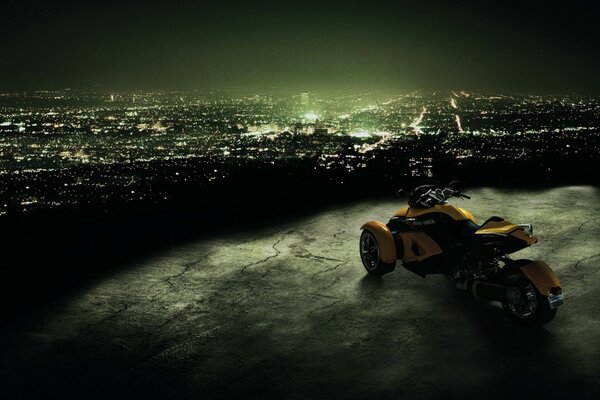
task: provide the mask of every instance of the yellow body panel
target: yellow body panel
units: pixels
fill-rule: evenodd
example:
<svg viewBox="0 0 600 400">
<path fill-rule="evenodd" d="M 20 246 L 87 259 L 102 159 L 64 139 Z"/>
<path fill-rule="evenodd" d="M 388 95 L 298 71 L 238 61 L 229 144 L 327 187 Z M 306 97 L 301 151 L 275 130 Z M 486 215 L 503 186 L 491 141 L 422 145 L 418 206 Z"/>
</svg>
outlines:
<svg viewBox="0 0 600 400">
<path fill-rule="evenodd" d="M 432 256 L 443 253 L 441 249 L 433 239 L 423 232 L 419 231 L 414 232 L 403 232 L 399 233 L 403 243 L 404 252 L 402 262 L 406 263 L 422 261 Z"/>
<path fill-rule="evenodd" d="M 535 286 L 540 293 L 545 296 L 550 296 L 550 289 L 556 287 L 560 287 L 560 281 L 552 269 L 545 263 L 541 261 L 534 261 L 519 268 L 523 273 Z"/>
<path fill-rule="evenodd" d="M 361 226 L 361 230 L 368 230 L 375 236 L 377 243 L 379 247 L 380 255 L 381 260 L 388 263 L 392 263 L 396 261 L 396 252 L 395 243 L 391 232 L 388 227 L 384 224 L 380 222 L 376 221 L 371 221 Z"/>
<path fill-rule="evenodd" d="M 396 211 L 393 217 L 402 217 L 413 218 L 432 213 L 443 213 L 448 215 L 455 220 L 466 220 L 468 219 L 476 222 L 472 214 L 466 210 L 449 204 L 439 204 L 428 208 L 415 208 L 403 207 Z"/>
<path fill-rule="evenodd" d="M 537 243 L 538 239 L 535 237 L 526 233 L 523 229 L 519 228 L 518 225 L 512 223 L 508 221 L 502 220 L 504 221 L 491 221 L 487 223 L 474 233 L 477 234 L 499 234 L 510 235 L 524 241 L 529 245 Z"/>
<path fill-rule="evenodd" d="M 471 213 L 467 210 L 463 208 L 459 207 L 456 208 L 462 212 L 466 217 L 472 221 L 472 222 L 477 223 L 475 218 L 472 213 Z"/>
<path fill-rule="evenodd" d="M 396 217 L 406 217 L 407 214 L 409 209 L 408 207 L 403 207 L 399 209 L 398 209 L 393 216 Z"/>
<path fill-rule="evenodd" d="M 504 221 L 492 221 L 487 223 L 478 230 L 477 229 L 476 234 L 492 234 L 496 233 L 503 234 L 508 234 L 518 228 L 517 225 L 512 223 L 508 221 L 502 220 Z"/>
</svg>

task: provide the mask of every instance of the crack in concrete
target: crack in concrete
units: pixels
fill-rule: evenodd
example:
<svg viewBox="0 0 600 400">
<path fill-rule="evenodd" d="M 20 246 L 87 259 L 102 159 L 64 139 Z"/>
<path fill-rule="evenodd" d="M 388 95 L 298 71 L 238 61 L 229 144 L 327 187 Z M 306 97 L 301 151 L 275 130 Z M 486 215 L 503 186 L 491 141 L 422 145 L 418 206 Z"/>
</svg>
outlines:
<svg viewBox="0 0 600 400">
<path fill-rule="evenodd" d="M 295 256 L 299 258 L 310 259 L 320 260 L 331 261 L 342 261 L 342 260 L 335 258 L 327 257 L 325 256 L 315 255 L 307 251 L 307 254 L 298 254 Z"/>
<path fill-rule="evenodd" d="M 336 239 L 338 239 L 338 235 L 340 235 L 346 232 L 346 231 L 340 228 L 338 228 L 336 233 L 333 234 L 333 237 Z"/>
<path fill-rule="evenodd" d="M 88 324 L 87 326 L 80 330 L 78 332 L 71 340 L 69 343 L 75 343 L 79 338 L 93 329 L 100 326 L 106 322 L 116 318 L 118 315 L 129 308 L 129 304 L 124 303 L 122 307 L 112 312 L 112 314 L 96 322 Z"/>
<path fill-rule="evenodd" d="M 593 220 L 589 219 L 585 221 L 580 224 L 578 228 L 578 231 L 581 232 L 584 225 L 585 225 L 592 221 Z"/>
<path fill-rule="evenodd" d="M 278 257 L 281 252 L 276 246 L 280 243 L 285 239 L 285 235 L 282 235 L 280 239 L 279 239 L 271 246 L 276 253 L 268 256 L 258 261 L 248 264 L 247 264 L 242 267 L 241 273 L 245 275 L 246 273 L 246 269 L 266 262 L 271 259 L 274 258 Z"/>
<path fill-rule="evenodd" d="M 127 346 L 121 343 L 113 343 L 114 346 L 121 348 L 126 351 L 131 351 L 131 349 Z"/>
<path fill-rule="evenodd" d="M 314 292 L 312 293 L 306 293 L 311 296 L 320 297 L 328 299 L 333 299 L 339 300 L 343 299 L 337 296 L 328 295 L 318 292 Z"/>
<path fill-rule="evenodd" d="M 330 242 L 332 244 L 343 245 L 345 240 L 337 236 L 343 234 L 347 232 L 341 228 L 337 228 L 337 231 L 333 234 L 333 238 L 334 240 Z"/>
<path fill-rule="evenodd" d="M 284 234 L 275 242 L 271 246 L 275 253 L 268 256 L 258 261 L 244 265 L 241 270 L 241 275 L 247 275 L 246 270 L 251 267 L 262 264 L 270 260 L 279 256 L 281 252 L 277 247 L 281 242 L 285 240 L 286 235 Z M 255 279 L 251 278 L 246 280 L 240 281 L 235 281 L 234 284 L 244 284 L 247 289 L 251 292 L 253 296 L 257 296 L 257 291 L 253 284 Z M 260 278 L 265 278 L 269 271 L 268 269 L 261 274 L 260 273 Z"/>
<path fill-rule="evenodd" d="M 321 271 L 319 271 L 313 274 L 311 278 L 311 281 L 314 281 L 317 275 L 325 273 L 336 270 L 337 269 L 341 266 L 347 263 L 346 261 L 342 261 L 334 266 L 333 267 L 327 268 Z M 336 261 L 340 261 L 342 260 L 338 260 Z"/>
<path fill-rule="evenodd" d="M 173 275 L 168 276 L 167 278 L 162 281 L 167 284 L 173 289 L 175 288 L 171 280 L 176 279 L 187 273 L 191 267 L 199 263 L 201 261 L 195 261 L 197 262 L 187 263 L 189 264 L 184 264 L 180 272 L 177 273 Z"/>
<path fill-rule="evenodd" d="M 321 307 L 318 307 L 312 310 L 308 313 L 308 317 L 309 317 L 316 313 L 329 309 L 333 307 L 344 300 L 343 298 L 338 298 L 338 299 L 325 305 Z M 334 311 L 327 315 L 326 321 L 321 322 L 317 328 L 318 330 L 322 329 L 333 322 L 337 317 L 338 313 Z"/>
<path fill-rule="evenodd" d="M 600 253 L 599 253 L 592 255 L 578 260 L 574 265 L 574 269 L 579 269 L 579 264 L 586 261 L 590 261 L 589 260 L 600 256 Z"/>
<path fill-rule="evenodd" d="M 315 313 L 323 311 L 334 306 L 342 301 L 344 299 L 338 299 L 338 300 L 331 302 L 324 306 L 316 308 L 312 310 L 308 313 L 309 316 L 315 314 Z"/>
<path fill-rule="evenodd" d="M 340 280 L 339 276 L 335 276 L 334 280 L 329 284 L 322 288 L 325 290 L 330 288 L 339 282 Z"/>
<path fill-rule="evenodd" d="M 174 312 L 171 316 L 162 321 L 161 323 L 153 325 L 154 328 L 160 328 L 165 326 L 171 323 L 181 317 L 181 312 Z"/>
<path fill-rule="evenodd" d="M 328 325 L 333 322 L 333 320 L 337 318 L 337 314 L 335 313 L 331 313 L 333 314 L 330 314 L 326 321 L 322 322 L 318 328 L 320 330 L 321 330 Z"/>
</svg>

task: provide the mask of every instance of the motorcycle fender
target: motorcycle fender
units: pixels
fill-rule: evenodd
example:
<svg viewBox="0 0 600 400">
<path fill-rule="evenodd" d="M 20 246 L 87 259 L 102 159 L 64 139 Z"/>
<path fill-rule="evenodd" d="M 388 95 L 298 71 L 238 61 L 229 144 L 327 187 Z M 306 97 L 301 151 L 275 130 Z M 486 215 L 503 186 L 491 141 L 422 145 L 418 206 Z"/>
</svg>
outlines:
<svg viewBox="0 0 600 400">
<path fill-rule="evenodd" d="M 545 296 L 549 296 L 552 288 L 560 287 L 560 281 L 554 272 L 547 264 L 542 261 L 532 261 L 532 262 L 520 267 L 521 272 L 532 282 L 540 293 Z"/>
<path fill-rule="evenodd" d="M 377 221 L 371 221 L 361 226 L 361 230 L 369 230 L 375 237 L 379 247 L 381 260 L 387 263 L 394 263 L 396 260 L 396 251 L 394 239 L 390 230 L 385 224 Z"/>
<path fill-rule="evenodd" d="M 538 239 L 535 237 L 531 235 L 526 234 L 522 229 L 518 229 L 511 233 L 511 236 L 515 237 L 527 243 L 528 246 L 530 246 L 537 243 Z"/>
<path fill-rule="evenodd" d="M 400 232 L 399 235 L 402 238 L 404 253 L 402 261 L 405 263 L 417 262 L 422 261 L 432 256 L 443 253 L 441 249 L 437 243 L 433 239 L 423 232 L 419 231 L 414 232 Z"/>
</svg>

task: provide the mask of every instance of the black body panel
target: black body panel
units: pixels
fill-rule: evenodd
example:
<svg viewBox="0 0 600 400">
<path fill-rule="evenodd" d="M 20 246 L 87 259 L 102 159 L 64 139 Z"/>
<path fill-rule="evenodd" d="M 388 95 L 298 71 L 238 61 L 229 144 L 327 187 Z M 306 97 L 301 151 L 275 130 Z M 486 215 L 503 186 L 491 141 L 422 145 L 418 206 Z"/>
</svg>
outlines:
<svg viewBox="0 0 600 400">
<path fill-rule="evenodd" d="M 526 242 L 510 235 L 498 234 L 475 234 L 481 227 L 490 222 L 499 222 L 505 220 L 494 215 L 484 222 L 481 226 L 468 219 L 455 221 L 451 216 L 444 213 L 433 212 L 416 217 L 395 217 L 389 220 L 387 225 L 394 237 L 398 259 L 402 259 L 404 252 L 402 240 L 399 234 L 403 232 L 420 231 L 426 234 L 437 243 L 442 250 L 442 254 L 434 256 L 422 261 L 403 264 L 405 268 L 423 277 L 429 274 L 451 274 L 454 266 L 464 264 L 476 263 L 486 259 L 493 259 L 503 255 L 513 253 L 528 246 Z"/>
<path fill-rule="evenodd" d="M 392 217 L 387 224 L 388 229 L 393 232 L 402 232 L 411 231 L 415 229 L 411 226 L 409 222 L 405 220 L 405 218 L 396 217 Z"/>
<path fill-rule="evenodd" d="M 414 218 L 410 218 L 407 222 L 413 220 L 414 229 L 422 231 L 432 238 L 440 247 L 443 251 L 447 251 L 459 243 L 473 239 L 475 232 L 481 227 L 470 220 L 461 220 L 457 221 L 448 215 L 443 213 L 431 213 Z"/>
<path fill-rule="evenodd" d="M 448 257 L 442 254 L 433 256 L 423 261 L 419 262 L 415 262 L 403 264 L 404 267 L 410 271 L 424 278 L 427 274 L 443 274 L 448 275 L 452 273 L 452 268 L 454 264 L 450 261 Z"/>
</svg>

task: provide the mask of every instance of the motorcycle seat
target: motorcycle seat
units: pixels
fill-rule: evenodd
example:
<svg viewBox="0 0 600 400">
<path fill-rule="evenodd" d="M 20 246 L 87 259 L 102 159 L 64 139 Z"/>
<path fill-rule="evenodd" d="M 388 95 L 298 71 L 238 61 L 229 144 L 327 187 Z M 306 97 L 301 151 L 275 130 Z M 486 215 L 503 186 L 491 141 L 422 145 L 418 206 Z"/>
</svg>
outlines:
<svg viewBox="0 0 600 400">
<path fill-rule="evenodd" d="M 489 218 L 480 226 L 483 227 L 487 224 L 491 222 L 500 222 L 504 221 L 504 219 L 500 217 L 496 216 L 493 216 Z"/>
</svg>

